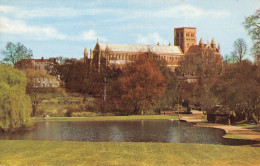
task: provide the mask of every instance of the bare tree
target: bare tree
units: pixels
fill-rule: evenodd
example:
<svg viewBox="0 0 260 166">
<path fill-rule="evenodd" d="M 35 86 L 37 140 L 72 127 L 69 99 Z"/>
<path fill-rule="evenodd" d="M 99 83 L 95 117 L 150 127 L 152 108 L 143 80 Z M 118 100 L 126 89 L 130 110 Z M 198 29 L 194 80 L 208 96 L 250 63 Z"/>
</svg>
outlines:
<svg viewBox="0 0 260 166">
<path fill-rule="evenodd" d="M 234 42 L 234 46 L 233 44 L 234 49 L 235 50 L 231 53 L 233 57 L 234 57 L 237 62 L 241 62 L 245 55 L 246 55 L 247 51 L 247 45 L 244 39 L 240 38 L 235 41 Z"/>
</svg>

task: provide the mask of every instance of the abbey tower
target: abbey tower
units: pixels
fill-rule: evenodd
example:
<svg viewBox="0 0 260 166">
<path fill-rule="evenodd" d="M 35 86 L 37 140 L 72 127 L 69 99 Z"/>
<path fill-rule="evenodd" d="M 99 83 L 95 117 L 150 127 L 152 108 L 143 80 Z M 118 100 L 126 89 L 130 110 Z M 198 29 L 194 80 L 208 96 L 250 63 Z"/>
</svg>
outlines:
<svg viewBox="0 0 260 166">
<path fill-rule="evenodd" d="M 196 45 L 196 28 L 192 27 L 183 27 L 179 28 L 174 28 L 174 44 L 175 46 L 179 46 L 184 54 L 188 51 L 189 47 L 193 45 Z"/>
</svg>

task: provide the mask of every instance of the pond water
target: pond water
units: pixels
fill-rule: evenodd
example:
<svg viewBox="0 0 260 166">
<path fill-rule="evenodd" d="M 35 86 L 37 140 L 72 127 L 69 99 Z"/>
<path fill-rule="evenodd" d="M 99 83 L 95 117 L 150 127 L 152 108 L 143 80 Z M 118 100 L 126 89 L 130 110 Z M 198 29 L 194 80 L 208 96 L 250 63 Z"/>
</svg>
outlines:
<svg viewBox="0 0 260 166">
<path fill-rule="evenodd" d="M 234 145 L 252 144 L 252 141 L 226 139 L 222 137 L 225 133 L 223 130 L 210 128 L 196 127 L 189 123 L 169 120 L 132 120 L 130 121 L 86 121 L 60 122 L 37 122 L 32 130 L 24 131 L 19 131 L 11 133 L 6 133 L 0 134 L 0 139 L 17 140 L 45 140 L 68 141 L 77 141 L 100 142 L 159 142 L 182 143 L 194 143 L 211 144 Z"/>
</svg>

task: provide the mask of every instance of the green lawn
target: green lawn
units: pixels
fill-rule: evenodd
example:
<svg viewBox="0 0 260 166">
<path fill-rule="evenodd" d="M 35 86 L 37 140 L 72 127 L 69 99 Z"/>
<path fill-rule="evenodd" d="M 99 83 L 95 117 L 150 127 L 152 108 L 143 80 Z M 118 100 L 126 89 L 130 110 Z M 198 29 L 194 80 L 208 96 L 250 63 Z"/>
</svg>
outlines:
<svg viewBox="0 0 260 166">
<path fill-rule="evenodd" d="M 254 123 L 250 123 L 243 121 L 245 122 L 239 122 L 231 125 L 238 126 L 252 130 L 258 132 L 260 132 L 260 125 L 258 125 Z"/>
<path fill-rule="evenodd" d="M 170 143 L 129 143 L 121 142 L 123 143 L 105 142 L 96 143 L 88 142 L 70 142 L 66 141 L 62 142 L 52 141 L 9 141 L 2 140 L 0 143 L 0 165 L 60 165 L 109 165 L 145 165 L 149 166 L 156 165 L 230 165 L 239 165 L 243 166 L 250 165 L 259 165 L 260 161 L 260 147 L 246 147 L 232 146 L 214 145 L 192 144 Z"/>
<path fill-rule="evenodd" d="M 46 119 L 44 118 L 32 118 L 33 121 L 77 121 L 94 120 L 134 120 L 151 119 L 171 119 L 175 120 L 179 118 L 178 117 L 177 115 L 132 115 L 130 116 L 106 116 L 88 117 L 51 117 Z"/>
</svg>

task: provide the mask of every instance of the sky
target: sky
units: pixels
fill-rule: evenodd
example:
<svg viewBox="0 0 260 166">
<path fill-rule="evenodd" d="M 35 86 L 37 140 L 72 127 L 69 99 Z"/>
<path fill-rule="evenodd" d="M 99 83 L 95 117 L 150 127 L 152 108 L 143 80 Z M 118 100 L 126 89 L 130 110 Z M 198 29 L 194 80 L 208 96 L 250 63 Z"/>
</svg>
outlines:
<svg viewBox="0 0 260 166">
<path fill-rule="evenodd" d="M 47 58 L 60 56 L 70 58 L 75 58 L 79 59 L 83 57 L 84 48 L 90 49 L 95 47 L 97 40 L 101 43 L 122 44 L 156 45 L 158 41 L 162 44 L 174 43 L 174 28 L 181 27 L 196 27 L 197 31 L 197 44 L 202 37 L 205 42 L 214 38 L 216 43 L 220 43 L 222 56 L 229 55 L 233 48 L 233 44 L 236 39 L 241 38 L 245 39 L 249 48 L 253 45 L 242 24 L 245 18 L 254 14 L 256 10 L 260 8 L 260 0 L 159 0 L 94 0 L 96 1 L 85 0 L 0 0 L 0 51 L 4 50 L 7 42 L 11 42 L 15 43 L 20 42 L 33 51 L 33 58 L 37 59 L 42 57 Z M 249 51 L 247 58 L 252 59 Z M 0 55 L 0 61 L 4 56 Z"/>
</svg>

